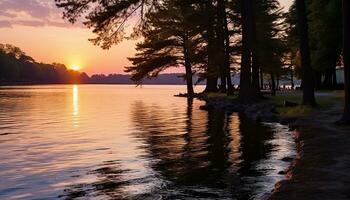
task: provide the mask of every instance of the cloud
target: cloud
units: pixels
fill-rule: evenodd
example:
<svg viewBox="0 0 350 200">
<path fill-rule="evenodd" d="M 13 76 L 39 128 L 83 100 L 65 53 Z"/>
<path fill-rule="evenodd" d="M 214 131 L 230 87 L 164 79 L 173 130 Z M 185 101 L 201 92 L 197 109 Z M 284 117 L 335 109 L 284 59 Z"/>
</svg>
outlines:
<svg viewBox="0 0 350 200">
<path fill-rule="evenodd" d="M 5 21 L 4 20 L 0 21 L 0 28 L 11 28 L 12 26 L 10 22 L 9 21 Z"/>
<path fill-rule="evenodd" d="M 62 14 L 60 10 L 56 7 L 53 0 L 0 0 L 0 28 L 10 28 L 16 25 L 37 27 L 44 26 L 67 27 L 73 27 L 70 23 L 62 19 Z M 74 26 L 83 26 L 78 24 Z"/>
</svg>

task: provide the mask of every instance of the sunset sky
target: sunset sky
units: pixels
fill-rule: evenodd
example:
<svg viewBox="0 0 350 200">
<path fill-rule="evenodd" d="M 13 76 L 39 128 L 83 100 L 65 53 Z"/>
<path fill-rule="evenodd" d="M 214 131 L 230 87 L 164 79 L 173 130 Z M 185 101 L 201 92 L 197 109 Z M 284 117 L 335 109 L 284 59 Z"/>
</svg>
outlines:
<svg viewBox="0 0 350 200">
<path fill-rule="evenodd" d="M 20 48 L 39 62 L 51 63 L 56 62 L 62 63 L 71 68 L 74 66 L 82 66 L 80 70 L 88 73 L 89 75 L 97 73 L 102 73 L 106 74 L 113 73 L 123 73 L 123 68 L 130 65 L 127 59 L 135 53 L 134 47 L 135 41 L 126 41 L 108 50 L 103 50 L 89 42 L 88 39 L 94 37 L 90 30 L 79 24 L 72 25 L 61 18 L 62 14 L 60 10 L 54 6 L 54 0 L 0 0 L 0 43 L 12 44 Z M 292 0 L 281 0 L 281 4 L 286 8 L 291 4 Z"/>
</svg>

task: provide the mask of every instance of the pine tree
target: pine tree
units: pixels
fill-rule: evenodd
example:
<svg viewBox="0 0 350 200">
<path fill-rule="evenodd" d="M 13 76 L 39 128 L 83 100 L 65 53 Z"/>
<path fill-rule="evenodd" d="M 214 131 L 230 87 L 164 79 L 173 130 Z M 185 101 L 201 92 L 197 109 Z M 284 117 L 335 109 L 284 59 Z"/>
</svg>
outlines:
<svg viewBox="0 0 350 200">
<path fill-rule="evenodd" d="M 300 48 L 301 60 L 302 73 L 303 101 L 303 105 L 307 105 L 314 106 L 316 105 L 316 103 L 314 91 L 315 89 L 314 84 L 313 71 L 311 65 L 310 50 L 309 45 L 308 26 L 305 0 L 296 0 L 296 8 L 297 18 L 299 37 Z"/>
<path fill-rule="evenodd" d="M 203 40 L 199 37 L 199 33 L 194 28 L 190 28 L 193 24 L 189 23 L 189 19 L 194 11 L 190 6 L 185 6 L 181 3 L 169 0 L 163 2 L 162 6 L 159 6 L 154 12 L 147 14 L 147 22 L 149 25 L 149 29 L 143 32 L 144 41 L 138 44 L 136 48 L 138 52 L 134 57 L 128 59 L 132 62 L 133 66 L 126 68 L 126 72 L 132 72 L 132 79 L 137 82 L 142 81 L 142 79 L 157 76 L 162 71 L 170 67 L 184 66 L 186 72 L 185 76 L 187 83 L 188 96 L 192 97 L 194 93 L 192 79 L 192 66 L 196 60 L 194 55 L 198 45 Z"/>
<path fill-rule="evenodd" d="M 324 74 L 324 80 L 320 88 L 325 89 L 330 89 L 335 88 L 337 84 L 336 79 L 336 68 L 342 49 L 342 28 L 341 1 L 337 0 L 313 0 L 309 3 L 307 8 L 309 15 L 310 33 L 309 31 L 311 50 L 311 62 L 313 67 L 316 72 L 320 74 Z"/>
<path fill-rule="evenodd" d="M 73 23 L 75 23 L 81 16 L 85 16 L 84 24 L 93 30 L 97 37 L 89 40 L 96 45 L 100 46 L 104 49 L 107 49 L 123 40 L 125 36 L 125 29 L 128 24 L 132 24 L 133 20 L 133 17 L 137 16 L 137 22 L 134 26 L 134 36 L 139 36 L 143 30 L 149 25 L 146 22 L 145 17 L 148 13 L 153 11 L 155 7 L 159 6 L 160 1 L 156 0 L 123 0 L 107 1 L 85 0 L 55 0 L 57 7 L 62 8 L 63 10 L 63 17 Z"/>
<path fill-rule="evenodd" d="M 242 53 L 241 64 L 240 85 L 239 98 L 242 103 L 248 103 L 254 100 L 252 84 L 251 75 L 251 57 L 253 48 L 254 32 L 254 15 L 253 10 L 254 4 L 254 0 L 241 0 L 241 9 L 242 9 L 241 13 L 242 21 Z"/>
<path fill-rule="evenodd" d="M 255 35 L 253 48 L 252 65 L 252 84 L 256 98 L 261 98 L 260 90 L 259 77 L 259 69 L 260 69 L 269 74 L 271 78 L 276 79 L 281 72 L 283 64 L 283 57 L 286 52 L 286 45 L 284 40 L 284 36 L 282 22 L 283 13 L 282 13 L 279 2 L 276 0 L 260 0 L 255 2 Z M 275 87 L 271 87 L 273 94 L 275 94 Z"/>
</svg>

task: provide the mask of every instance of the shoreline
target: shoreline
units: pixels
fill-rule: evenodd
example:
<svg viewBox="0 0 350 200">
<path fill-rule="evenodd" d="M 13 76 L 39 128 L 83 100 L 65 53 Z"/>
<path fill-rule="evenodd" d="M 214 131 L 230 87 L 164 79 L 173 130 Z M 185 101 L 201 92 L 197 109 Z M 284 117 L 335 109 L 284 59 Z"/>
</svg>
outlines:
<svg viewBox="0 0 350 200">
<path fill-rule="evenodd" d="M 265 199 L 271 200 L 300 199 L 350 199 L 350 147 L 350 127 L 339 127 L 334 124 L 341 117 L 343 105 L 338 102 L 326 109 L 318 109 L 305 116 L 299 117 L 283 117 L 277 112 L 276 105 L 270 102 L 263 101 L 259 103 L 248 105 L 240 104 L 237 100 L 224 98 L 213 98 L 202 95 L 194 97 L 207 103 L 199 109 L 205 110 L 216 109 L 223 109 L 244 114 L 249 118 L 258 122 L 273 122 L 288 126 L 290 129 L 294 131 L 297 153 L 296 157 L 292 161 L 290 165 L 285 172 L 285 179 L 276 183 L 275 187 Z"/>
<path fill-rule="evenodd" d="M 290 199 L 335 199 L 339 200 L 344 199 L 350 199 L 350 150 L 349 146 L 350 142 L 350 127 L 345 127 L 337 126 L 333 123 L 340 119 L 342 112 L 342 105 L 337 103 L 330 108 L 323 110 L 318 110 L 305 117 L 298 118 L 295 122 L 291 123 L 290 127 L 296 130 L 298 134 L 297 145 L 298 155 L 288 170 L 286 175 L 287 179 L 276 184 L 276 186 L 268 200 Z"/>
</svg>

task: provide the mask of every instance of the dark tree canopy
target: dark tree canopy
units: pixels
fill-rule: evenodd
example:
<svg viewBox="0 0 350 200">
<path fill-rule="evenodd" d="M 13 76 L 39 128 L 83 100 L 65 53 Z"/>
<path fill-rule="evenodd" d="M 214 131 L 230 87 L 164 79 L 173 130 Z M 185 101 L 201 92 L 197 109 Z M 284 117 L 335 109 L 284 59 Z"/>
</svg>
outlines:
<svg viewBox="0 0 350 200">
<path fill-rule="evenodd" d="M 184 67 L 188 90 L 192 93 L 192 75 L 197 73 L 202 80 L 206 80 L 206 88 L 204 92 L 225 92 L 232 94 L 233 88 L 231 80 L 231 75 L 236 68 L 240 70 L 239 98 L 245 103 L 261 99 L 260 91 L 267 81 L 273 95 L 279 87 L 279 79 L 290 80 L 294 88 L 293 78 L 295 73 L 302 81 L 304 104 L 315 105 L 314 89 L 338 87 L 335 71 L 341 59 L 342 49 L 341 39 L 342 35 L 341 4 L 340 0 L 295 0 L 288 13 L 283 13 L 281 6 L 277 0 L 165 0 L 161 1 L 155 0 L 55 0 L 57 6 L 63 9 L 63 17 L 73 23 L 82 18 L 85 25 L 98 36 L 90 41 L 106 50 L 124 39 L 141 38 L 136 48 L 137 54 L 129 58 L 133 65 L 126 67 L 126 72 L 131 73 L 134 81 L 140 83 L 145 78 L 155 77 L 165 70 L 172 67 Z"/>
<path fill-rule="evenodd" d="M 128 24 L 135 24 L 133 36 L 139 35 L 142 30 L 148 25 L 145 23 L 144 16 L 155 8 L 157 4 L 157 0 L 116 0 L 112 1 L 100 0 L 55 0 L 57 7 L 64 9 L 63 17 L 73 23 L 74 23 L 81 17 L 86 18 L 83 22 L 86 26 L 92 29 L 97 36 L 96 38 L 89 40 L 96 45 L 100 46 L 104 49 L 107 49 L 123 40 L 125 36 L 125 32 Z"/>
</svg>

